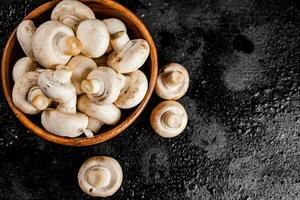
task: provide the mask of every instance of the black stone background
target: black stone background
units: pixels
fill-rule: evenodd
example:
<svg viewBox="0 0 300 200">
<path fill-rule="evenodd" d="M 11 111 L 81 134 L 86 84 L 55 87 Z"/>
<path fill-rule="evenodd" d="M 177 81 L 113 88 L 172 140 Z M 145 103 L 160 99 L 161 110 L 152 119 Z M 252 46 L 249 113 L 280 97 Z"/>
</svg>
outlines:
<svg viewBox="0 0 300 200">
<path fill-rule="evenodd" d="M 101 155 L 109 155 L 117 159 L 123 167 L 124 179 L 121 189 L 110 199 L 153 199 L 204 200 L 217 199 L 240 200 L 292 200 L 300 199 L 300 86 L 299 82 L 300 46 L 300 0 L 197 0 L 193 1 L 157 0 L 119 0 L 145 22 L 153 36 L 158 49 L 160 66 L 175 61 L 186 66 L 191 76 L 190 90 L 180 101 L 188 111 L 189 123 L 183 134 L 173 139 L 163 139 L 153 133 L 149 123 L 149 115 L 152 109 L 160 100 L 154 95 L 144 113 L 130 128 L 118 137 L 102 144 L 84 148 L 73 148 L 53 144 L 38 138 L 20 124 L 9 108 L 1 92 L 0 107 L 0 199 L 21 200 L 31 199 L 58 200 L 93 199 L 82 192 L 77 183 L 77 172 L 82 163 L 90 156 Z M 45 0 L 0 0 L 0 43 L 2 49 L 10 33 L 28 12 L 47 1 Z"/>
</svg>

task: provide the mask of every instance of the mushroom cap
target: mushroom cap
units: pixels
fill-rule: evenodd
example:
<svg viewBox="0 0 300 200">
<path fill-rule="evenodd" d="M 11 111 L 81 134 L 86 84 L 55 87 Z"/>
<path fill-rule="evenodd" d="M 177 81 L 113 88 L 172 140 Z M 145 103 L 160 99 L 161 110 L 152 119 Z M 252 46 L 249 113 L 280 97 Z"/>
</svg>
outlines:
<svg viewBox="0 0 300 200">
<path fill-rule="evenodd" d="M 17 38 L 19 42 L 21 47 L 26 55 L 27 56 L 31 58 L 32 60 L 36 60 L 35 59 L 32 48 L 32 42 L 34 34 L 36 30 L 36 28 L 33 21 L 29 20 L 25 20 L 20 23 L 17 29 Z"/>
<path fill-rule="evenodd" d="M 109 19 L 104 19 L 103 21 L 105 24 L 109 33 L 112 34 L 114 34 L 118 32 L 123 31 L 127 32 L 127 30 L 125 24 L 120 20 L 116 18 L 107 18 Z"/>
<path fill-rule="evenodd" d="M 86 114 L 90 117 L 94 118 L 104 123 L 104 124 L 113 125 L 117 124 L 121 118 L 121 111 L 119 108 L 112 104 L 108 105 L 98 105 L 92 102 L 87 96 L 88 95 L 83 95 L 79 97 L 77 104 L 77 109 Z"/>
<path fill-rule="evenodd" d="M 89 117 L 88 125 L 88 129 L 95 133 L 99 132 L 99 131 L 104 124 L 103 122 L 91 117 Z"/>
<path fill-rule="evenodd" d="M 79 25 L 77 29 L 76 34 L 78 38 L 81 42 L 83 47 L 82 52 L 85 56 L 95 58 L 99 57 L 105 54 L 106 51 L 109 45 L 110 40 L 110 36 L 108 31 L 105 25 L 101 20 L 95 19 L 88 19 L 83 21 L 79 24 Z"/>
<path fill-rule="evenodd" d="M 81 189 L 87 194 L 91 196 L 98 197 L 105 197 L 112 196 L 120 187 L 122 183 L 123 179 L 123 174 L 122 169 L 120 165 L 114 158 L 103 156 L 95 156 L 97 157 L 92 157 L 86 160 L 82 165 L 79 171 L 78 176 L 78 182 Z"/>
<path fill-rule="evenodd" d="M 150 52 L 150 48 L 148 43 L 146 40 L 140 39 L 136 39 L 130 41 L 125 45 L 121 51 L 114 51 L 108 56 L 108 60 L 107 64 L 114 69 L 120 73 L 129 73 L 135 71 L 141 67 L 144 64 L 148 57 Z"/>
<path fill-rule="evenodd" d="M 176 100 L 180 98 L 187 92 L 189 85 L 189 75 L 187 71 L 182 65 L 175 63 L 170 63 L 162 68 L 158 76 L 156 85 L 155 90 L 156 94 L 160 97 L 167 100 Z"/>
<path fill-rule="evenodd" d="M 186 111 L 183 106 L 179 103 L 175 101 L 165 101 L 163 102 L 162 102 L 152 111 L 150 119 L 151 125 L 155 132 L 162 137 L 169 138 L 174 137 L 180 134 L 185 128 L 187 124 L 188 118 Z"/>
<path fill-rule="evenodd" d="M 99 92 L 87 94 L 90 99 L 96 104 L 101 105 L 111 104 L 115 102 L 119 96 L 120 92 L 122 88 L 122 81 L 120 76 L 112 69 L 108 67 L 99 67 L 95 69 L 94 69 L 90 72 L 86 78 L 85 82 L 82 82 L 81 87 L 84 92 L 87 92 L 87 90 L 91 90 L 89 88 L 85 89 L 85 85 L 89 85 L 90 84 L 85 84 L 86 81 L 92 80 L 96 80 L 99 85 Z"/>
<path fill-rule="evenodd" d="M 76 88 L 76 92 L 78 96 L 79 95 L 83 94 L 83 92 L 81 89 L 81 83 L 93 69 L 97 68 L 97 66 L 94 60 L 90 58 L 86 57 L 82 55 L 78 55 L 78 56 L 73 57 L 67 64 L 73 71 L 71 79 L 72 82 Z"/>
<path fill-rule="evenodd" d="M 71 82 L 70 80 L 72 72 L 70 72 L 61 70 L 61 73 L 59 73 L 59 70 L 44 70 L 40 75 L 38 79 L 38 85 L 44 94 L 54 101 L 61 103 L 65 103 L 67 102 L 76 96 L 76 90 L 74 86 Z M 64 80 L 59 80 L 59 78 L 61 78 Z"/>
<path fill-rule="evenodd" d="M 143 72 L 139 70 L 127 74 L 126 79 L 126 83 L 124 88 L 122 89 L 119 97 L 115 103 L 116 106 L 123 109 L 129 109 L 134 107 L 138 105 L 143 99 L 144 98 L 148 88 L 148 83 L 147 78 Z"/>
<path fill-rule="evenodd" d="M 33 71 L 38 67 L 38 64 L 30 58 L 28 57 L 24 57 L 20 59 L 15 63 L 15 64 L 12 71 L 12 75 L 13 79 L 15 82 L 19 79 L 25 74 L 28 72 Z"/>
<path fill-rule="evenodd" d="M 28 101 L 27 97 L 29 92 L 31 88 L 37 86 L 37 85 L 39 74 L 38 72 L 32 71 L 33 72 L 28 72 L 23 76 L 15 82 L 12 92 L 12 98 L 14 105 L 24 113 L 26 114 L 33 115 L 37 114 L 41 111 L 36 108 Z"/>
<path fill-rule="evenodd" d="M 50 68 L 55 69 L 56 65 L 65 65 L 70 59 L 73 53 L 65 52 L 63 48 L 67 48 L 77 52 L 73 54 L 78 54 L 81 47 L 80 40 L 76 39 L 74 33 L 71 28 L 57 21 L 47 21 L 38 27 L 34 35 L 32 43 L 34 56 L 39 63 L 46 68 Z M 61 42 L 65 42 L 62 45 Z M 68 39 L 65 38 L 72 38 Z"/>
<path fill-rule="evenodd" d="M 80 22 L 86 19 L 95 19 L 95 16 L 93 12 L 89 7 L 82 3 L 76 0 L 64 0 L 57 4 L 56 6 L 53 10 L 51 14 L 51 20 L 58 21 L 68 26 L 74 30 L 75 32 Z"/>
<path fill-rule="evenodd" d="M 67 137 L 76 137 L 80 135 L 87 129 L 88 123 L 88 119 L 87 115 L 84 114 L 79 112 L 74 114 L 62 112 L 59 111 L 54 109 L 48 109 L 44 111 L 43 112 L 41 116 L 41 122 L 44 128 L 49 132 L 60 136 Z"/>
</svg>

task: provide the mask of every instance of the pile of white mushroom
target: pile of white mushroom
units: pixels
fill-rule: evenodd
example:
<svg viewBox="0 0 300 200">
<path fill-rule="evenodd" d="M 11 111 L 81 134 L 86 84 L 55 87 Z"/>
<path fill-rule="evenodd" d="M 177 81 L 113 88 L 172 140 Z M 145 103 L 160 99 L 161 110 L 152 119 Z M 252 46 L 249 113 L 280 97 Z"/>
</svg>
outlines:
<svg viewBox="0 0 300 200">
<path fill-rule="evenodd" d="M 121 117 L 121 109 L 129 109 L 135 107 L 143 100 L 148 88 L 148 82 L 144 73 L 139 69 L 148 58 L 150 50 L 148 43 L 142 39 L 136 39 L 130 40 L 125 24 L 118 19 L 114 18 L 100 20 L 96 18 L 92 10 L 87 6 L 76 0 L 63 0 L 52 10 L 51 21 L 43 22 L 37 29 L 32 21 L 26 20 L 19 25 L 17 31 L 17 38 L 26 56 L 16 62 L 12 72 L 12 76 L 15 83 L 12 92 L 13 103 L 25 114 L 32 115 L 41 114 L 41 123 L 47 131 L 60 136 L 69 137 L 78 137 L 83 133 L 88 137 L 93 137 L 103 125 L 114 125 L 118 123 Z M 156 133 L 163 137 L 174 137 L 178 135 L 185 129 L 188 119 L 187 114 L 183 106 L 176 101 L 186 93 L 189 86 L 189 76 L 187 71 L 181 64 L 171 63 L 162 68 L 158 76 L 155 90 L 158 96 L 166 100 L 158 105 L 153 111 L 150 118 L 151 125 Z M 106 197 L 112 195 L 120 188 L 123 177 L 121 166 L 115 159 L 103 156 L 89 158 L 81 167 L 78 174 L 78 181 L 81 188 L 84 192 L 92 196 Z"/>
<path fill-rule="evenodd" d="M 17 28 L 17 36 L 19 43 L 27 57 L 22 58 L 16 62 L 12 72 L 13 79 L 15 82 L 12 93 L 13 102 L 24 114 L 33 115 L 41 113 L 41 123 L 47 131 L 60 136 L 69 137 L 77 137 L 84 133 L 88 137 L 93 137 L 93 132 L 97 133 L 103 124 L 114 125 L 118 123 L 121 117 L 121 109 L 129 109 L 135 107 L 143 100 L 148 88 L 148 82 L 144 73 L 138 69 L 144 64 L 149 55 L 150 49 L 148 43 L 142 39 L 130 39 L 124 23 L 118 19 L 114 18 L 99 20 L 88 6 L 76 0 L 63 0 L 52 10 L 51 20 L 43 23 L 37 28 L 31 20 L 24 20 Z"/>
<path fill-rule="evenodd" d="M 186 111 L 183 106 L 179 103 L 175 101 L 179 99 L 184 96 L 188 89 L 189 85 L 189 75 L 186 69 L 182 65 L 175 63 L 170 63 L 162 68 L 159 73 L 155 89 L 156 94 L 161 98 L 167 100 L 162 102 L 152 111 L 150 119 L 151 125 L 155 132 L 159 135 L 163 137 L 168 138 L 174 137 L 178 135 L 183 132 L 186 127 L 188 121 L 188 117 Z"/>
</svg>

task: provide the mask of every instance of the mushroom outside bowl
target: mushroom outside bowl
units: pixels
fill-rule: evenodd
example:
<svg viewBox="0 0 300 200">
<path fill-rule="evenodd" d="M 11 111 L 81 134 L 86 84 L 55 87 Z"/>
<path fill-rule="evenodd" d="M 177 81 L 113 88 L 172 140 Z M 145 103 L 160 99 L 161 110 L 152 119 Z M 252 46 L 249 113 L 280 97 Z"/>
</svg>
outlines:
<svg viewBox="0 0 300 200">
<path fill-rule="evenodd" d="M 113 17 L 121 20 L 125 23 L 131 38 L 143 38 L 149 43 L 150 49 L 150 55 L 147 61 L 141 69 L 147 76 L 149 84 L 146 95 L 141 103 L 135 108 L 128 110 L 122 110 L 122 120 L 114 127 L 107 126 L 102 129 L 92 138 L 87 138 L 83 136 L 76 138 L 61 137 L 47 132 L 42 126 L 40 122 L 40 115 L 30 116 L 24 114 L 12 103 L 12 89 L 13 85 L 12 74 L 12 69 L 16 61 L 25 55 L 22 51 L 16 36 L 16 30 L 13 31 L 4 49 L 2 58 L 1 75 L 2 86 L 5 97 L 12 110 L 21 123 L 37 135 L 49 141 L 59 144 L 71 146 L 86 146 L 100 143 L 110 139 L 118 135 L 134 122 L 144 109 L 148 102 L 153 92 L 156 81 L 158 68 L 157 53 L 155 45 L 149 32 L 143 23 L 138 19 L 136 15 L 123 6 L 116 2 L 109 0 L 80 0 L 93 10 L 97 18 L 101 19 Z M 23 19 L 32 19 L 37 26 L 50 19 L 51 12 L 56 5 L 61 1 L 59 0 L 54 0 L 39 6 Z"/>
</svg>

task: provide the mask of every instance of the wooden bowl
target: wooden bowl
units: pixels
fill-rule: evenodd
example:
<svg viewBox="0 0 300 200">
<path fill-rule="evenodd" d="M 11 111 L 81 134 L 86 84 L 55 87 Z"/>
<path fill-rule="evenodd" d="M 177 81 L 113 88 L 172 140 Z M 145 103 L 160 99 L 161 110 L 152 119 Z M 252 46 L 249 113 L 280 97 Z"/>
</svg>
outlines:
<svg viewBox="0 0 300 200">
<path fill-rule="evenodd" d="M 123 6 L 116 2 L 109 0 L 82 0 L 82 2 L 90 7 L 94 12 L 97 18 L 101 19 L 111 17 L 120 18 L 127 26 L 129 35 L 133 38 L 143 38 L 150 44 L 150 55 L 147 61 L 141 69 L 147 76 L 149 83 L 149 87 L 145 97 L 141 103 L 136 107 L 127 111 L 122 109 L 122 118 L 118 125 L 111 127 L 106 127 L 92 138 L 81 137 L 77 138 L 73 138 L 61 137 L 50 133 L 44 130 L 40 122 L 40 115 L 33 116 L 25 115 L 13 104 L 11 95 L 13 86 L 12 75 L 12 69 L 16 61 L 25 55 L 21 49 L 16 36 L 16 29 L 11 35 L 6 45 L 3 53 L 1 73 L 2 85 L 5 97 L 7 100 L 9 105 L 19 120 L 23 124 L 35 134 L 49 141 L 63 145 L 76 146 L 86 146 L 100 143 L 110 139 L 118 135 L 134 122 L 144 109 L 152 94 L 154 89 L 157 76 L 158 67 L 157 60 L 157 53 L 155 45 L 151 36 L 144 24 L 138 19 L 136 15 Z M 28 15 L 24 18 L 33 20 L 37 26 L 50 19 L 51 11 L 61 0 L 53 0 L 35 9 Z"/>
</svg>

